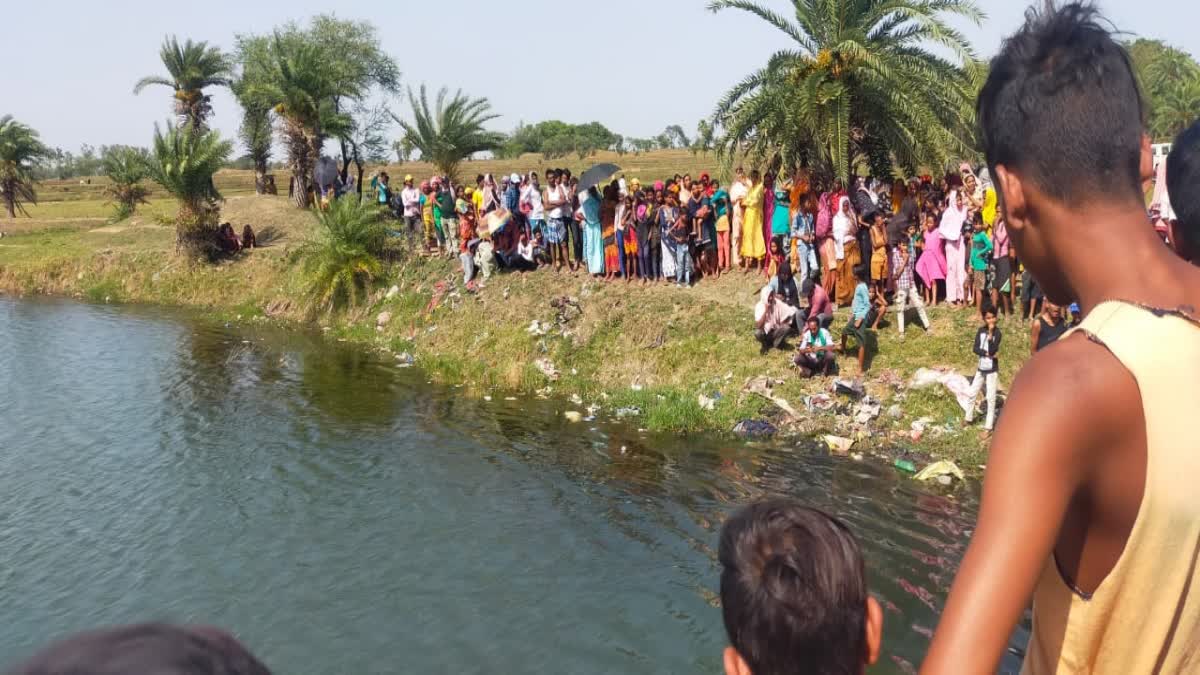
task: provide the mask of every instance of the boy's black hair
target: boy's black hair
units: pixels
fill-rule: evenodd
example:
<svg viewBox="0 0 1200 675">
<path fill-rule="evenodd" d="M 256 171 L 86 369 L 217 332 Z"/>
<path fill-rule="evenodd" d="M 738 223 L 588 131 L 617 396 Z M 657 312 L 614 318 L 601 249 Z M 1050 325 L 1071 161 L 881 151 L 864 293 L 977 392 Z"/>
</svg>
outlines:
<svg viewBox="0 0 1200 675">
<path fill-rule="evenodd" d="M 869 277 L 869 271 L 866 265 L 860 263 L 855 265 L 853 268 L 853 273 L 856 279 L 862 282 L 868 281 Z"/>
<path fill-rule="evenodd" d="M 1048 2 L 1045 9 L 1029 8 L 1023 29 L 1006 39 L 999 54 L 991 61 L 990 73 L 976 103 L 980 138 L 992 175 L 999 164 L 1017 170 L 1051 197 L 1074 207 L 1096 196 L 1142 201 L 1140 167 L 1144 106 L 1129 55 L 1103 24 L 1098 10 L 1088 2 L 1073 1 L 1056 8 L 1054 2 Z"/>
<path fill-rule="evenodd" d="M 1179 224 L 1176 228 L 1188 241 L 1192 247 L 1200 247 L 1200 119 L 1175 139 L 1171 152 L 1167 159 L 1167 186 L 1172 208 L 1175 212 Z"/>
<path fill-rule="evenodd" d="M 998 317 L 999 315 L 996 307 L 989 299 L 982 302 L 980 308 L 980 317 L 983 318 L 989 313 Z"/>
<path fill-rule="evenodd" d="M 734 515 L 722 528 L 718 555 L 722 568 L 720 590 L 724 623 L 731 644 L 755 675 L 776 675 L 801 672 L 851 675 L 862 670 L 867 648 L 865 633 L 867 592 L 866 576 L 860 549 L 849 529 L 838 519 L 788 499 L 776 498 L 751 504 Z"/>
</svg>

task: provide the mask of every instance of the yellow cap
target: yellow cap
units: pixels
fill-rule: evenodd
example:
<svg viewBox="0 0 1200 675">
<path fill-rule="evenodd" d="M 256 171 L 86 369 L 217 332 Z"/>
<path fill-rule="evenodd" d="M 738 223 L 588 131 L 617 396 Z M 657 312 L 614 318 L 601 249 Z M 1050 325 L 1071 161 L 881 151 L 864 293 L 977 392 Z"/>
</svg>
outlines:
<svg viewBox="0 0 1200 675">
<path fill-rule="evenodd" d="M 410 174 L 406 175 L 405 174 L 404 181 L 406 182 L 413 181 L 413 176 Z"/>
</svg>

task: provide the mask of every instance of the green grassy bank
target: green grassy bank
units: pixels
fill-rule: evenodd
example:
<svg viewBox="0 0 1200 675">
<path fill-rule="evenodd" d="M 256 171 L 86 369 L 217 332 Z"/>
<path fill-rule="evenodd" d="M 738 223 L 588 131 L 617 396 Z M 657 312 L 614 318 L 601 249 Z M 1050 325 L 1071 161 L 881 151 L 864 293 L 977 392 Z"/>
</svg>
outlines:
<svg viewBox="0 0 1200 675">
<path fill-rule="evenodd" d="M 120 223 L 106 224 L 101 202 L 81 202 L 72 208 L 92 216 L 0 220 L 0 290 L 12 294 L 55 294 L 99 302 L 153 303 L 193 307 L 233 321 L 317 322 L 329 336 L 399 355 L 407 353 L 433 378 L 463 386 L 473 395 L 485 396 L 517 389 L 563 400 L 564 411 L 628 416 L 630 423 L 652 430 L 729 432 L 740 419 L 768 419 L 786 436 L 834 434 L 857 439 L 852 453 L 912 456 L 918 466 L 932 458 L 950 458 L 969 470 L 987 461 L 979 427 L 963 428 L 960 409 L 944 387 L 913 389 L 906 386 L 919 367 L 947 366 L 969 375 L 975 360 L 969 349 L 978 322 L 973 312 L 935 309 L 932 334 L 910 329 L 907 341 L 899 341 L 894 325 L 884 324 L 865 384 L 868 395 L 881 401 L 881 413 L 864 424 L 855 424 L 856 404 L 838 396 L 834 411 L 806 410 L 805 397 L 830 391 L 830 379 L 799 380 L 782 351 L 762 356 L 750 334 L 753 305 L 762 277 L 737 273 L 684 290 L 663 286 L 595 282 L 583 276 L 545 272 L 497 275 L 478 295 L 465 292 L 456 261 L 413 255 L 389 268 L 368 305 L 339 314 L 310 317 L 302 303 L 302 281 L 288 255 L 307 237 L 314 224 L 311 216 L 294 210 L 283 197 L 236 195 L 227 200 L 221 217 L 238 227 L 250 222 L 269 245 L 215 265 L 191 264 L 174 255 L 174 231 L 158 219 L 163 203 Z M 1006 321 L 1001 386 L 1009 384 L 1026 355 L 1025 327 Z M 793 417 L 759 394 L 743 391 L 749 381 L 762 376 L 776 381 L 772 395 L 786 400 L 799 415 Z M 912 423 L 925 418 L 927 427 L 919 442 L 911 438 Z M 849 375 L 855 368 L 849 357 L 841 359 Z M 392 315 L 382 327 L 376 327 L 382 312 Z M 572 299 L 564 312 L 556 298 Z M 845 317 L 834 319 L 835 338 Z M 710 410 L 699 397 L 715 399 Z"/>
</svg>

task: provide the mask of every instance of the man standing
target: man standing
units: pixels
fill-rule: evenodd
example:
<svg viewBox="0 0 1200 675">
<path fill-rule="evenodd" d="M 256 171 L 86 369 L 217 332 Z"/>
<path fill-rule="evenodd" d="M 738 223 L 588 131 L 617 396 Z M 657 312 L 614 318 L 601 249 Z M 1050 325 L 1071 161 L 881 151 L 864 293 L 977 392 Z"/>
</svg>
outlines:
<svg viewBox="0 0 1200 675">
<path fill-rule="evenodd" d="M 402 217 L 406 228 L 410 234 L 416 231 L 417 227 L 421 222 L 421 192 L 413 185 L 413 177 L 411 174 L 404 177 L 404 187 L 401 192 Z"/>
<path fill-rule="evenodd" d="M 536 234 L 545 228 L 545 212 L 537 172 L 529 174 L 529 180 L 522 193 L 520 209 L 528 213 L 528 219 L 531 232 L 531 240 L 536 238 Z"/>
<path fill-rule="evenodd" d="M 435 179 L 435 185 L 437 189 L 436 198 L 441 210 L 446 252 L 453 259 L 458 253 L 459 221 L 454 188 L 448 177 L 443 183 Z"/>
</svg>

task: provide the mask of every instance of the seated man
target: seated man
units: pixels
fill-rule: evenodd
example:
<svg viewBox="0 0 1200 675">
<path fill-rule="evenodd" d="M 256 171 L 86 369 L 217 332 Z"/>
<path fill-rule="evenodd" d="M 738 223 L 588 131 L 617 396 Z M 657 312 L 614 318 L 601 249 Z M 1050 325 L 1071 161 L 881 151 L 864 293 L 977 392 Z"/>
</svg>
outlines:
<svg viewBox="0 0 1200 675">
<path fill-rule="evenodd" d="M 799 370 L 802 377 L 809 378 L 816 374 L 827 375 L 831 373 L 835 359 L 832 337 L 827 329 L 821 327 L 818 316 L 811 316 L 806 319 L 806 328 L 801 338 L 801 342 L 793 362 Z"/>
<path fill-rule="evenodd" d="M 807 298 L 808 306 L 802 311 L 806 320 L 810 317 L 817 317 L 822 328 L 828 328 L 833 318 L 833 305 L 825 289 L 813 279 L 806 279 L 803 284 L 802 295 Z"/>
<path fill-rule="evenodd" d="M 799 310 L 785 303 L 782 298 L 773 292 L 769 286 L 765 286 L 760 293 L 760 299 L 755 308 L 755 336 L 761 345 L 761 354 L 765 354 L 772 348 L 780 348 L 788 336 L 796 330 L 795 318 Z"/>
<path fill-rule="evenodd" d="M 1172 146 L 1172 150 L 1167 159 L 1167 186 L 1176 219 L 1169 224 L 1169 238 L 1172 246 L 1179 255 L 1195 265 L 1200 265 L 1200 120 L 1179 135 Z"/>
<path fill-rule="evenodd" d="M 749 505 L 731 517 L 722 527 L 718 555 L 721 566 L 720 593 L 723 618 L 730 644 L 724 651 L 725 675 L 769 675 L 833 673 L 862 673 L 879 659 L 883 616 L 880 605 L 868 592 L 864 564 L 858 544 L 847 527 L 836 518 L 786 499 L 776 498 Z"/>
</svg>

